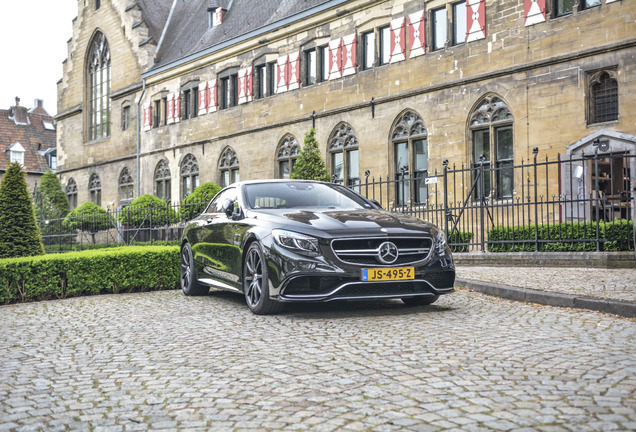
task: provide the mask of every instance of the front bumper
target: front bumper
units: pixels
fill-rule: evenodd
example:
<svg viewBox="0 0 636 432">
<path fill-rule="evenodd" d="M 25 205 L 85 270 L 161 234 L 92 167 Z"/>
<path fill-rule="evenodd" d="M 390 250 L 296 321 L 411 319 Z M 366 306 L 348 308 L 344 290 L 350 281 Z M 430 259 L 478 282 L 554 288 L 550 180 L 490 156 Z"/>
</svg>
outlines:
<svg viewBox="0 0 636 432">
<path fill-rule="evenodd" d="M 361 266 L 344 263 L 334 257 L 322 256 L 313 258 L 298 255 L 274 246 L 268 252 L 268 272 L 270 276 L 270 297 L 274 300 L 285 302 L 325 302 L 339 300 L 353 300 L 386 299 L 443 295 L 454 292 L 455 269 L 450 252 L 442 258 L 433 253 L 424 261 L 413 264 L 415 271 L 415 279 L 401 281 L 371 282 L 361 281 Z"/>
</svg>

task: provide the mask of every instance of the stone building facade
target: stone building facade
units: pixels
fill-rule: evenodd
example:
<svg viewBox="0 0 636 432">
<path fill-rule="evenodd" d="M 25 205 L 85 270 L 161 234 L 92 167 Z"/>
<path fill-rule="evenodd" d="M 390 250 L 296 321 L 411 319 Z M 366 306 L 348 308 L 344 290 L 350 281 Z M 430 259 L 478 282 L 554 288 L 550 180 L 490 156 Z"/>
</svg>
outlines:
<svg viewBox="0 0 636 432">
<path fill-rule="evenodd" d="M 121 205 L 146 192 L 178 202 L 202 182 L 212 181 L 224 186 L 236 180 L 287 177 L 308 130 L 314 126 L 326 163 L 337 181 L 353 186 L 364 180 L 367 171 L 373 176 L 394 179 L 400 176 L 423 177 L 442 168 L 443 161 L 471 166 L 483 155 L 487 165 L 504 168 L 531 158 L 536 147 L 541 155 L 553 158 L 574 148 L 590 150 L 594 139 L 620 140 L 621 151 L 636 154 L 636 2 L 625 0 L 351 0 L 263 1 L 235 0 L 187 1 L 79 0 L 62 81 L 58 82 L 58 130 L 59 172 L 73 202 L 95 201 L 104 207 Z M 488 187 L 492 197 L 510 197 L 524 180 L 503 170 Z M 429 198 L 426 186 L 416 183 L 406 191 L 409 201 L 425 204 Z M 386 197 L 385 206 L 400 200 L 399 195 Z"/>
</svg>

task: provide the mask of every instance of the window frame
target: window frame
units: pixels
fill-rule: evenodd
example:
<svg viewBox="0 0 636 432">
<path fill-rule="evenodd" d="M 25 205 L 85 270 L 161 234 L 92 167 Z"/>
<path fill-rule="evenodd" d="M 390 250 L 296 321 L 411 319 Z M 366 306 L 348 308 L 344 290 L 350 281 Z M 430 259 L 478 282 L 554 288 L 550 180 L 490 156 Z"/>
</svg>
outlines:
<svg viewBox="0 0 636 432">
<path fill-rule="evenodd" d="M 276 151 L 277 169 L 276 177 L 280 179 L 289 179 L 293 173 L 295 162 L 300 154 L 301 147 L 296 137 L 291 134 L 286 134 L 280 141 Z M 283 176 L 283 171 L 280 167 L 287 162 L 288 166 L 289 176 L 287 177 Z"/>
<path fill-rule="evenodd" d="M 375 30 L 365 32 L 361 34 L 362 45 L 362 59 L 363 57 L 362 68 L 364 70 L 368 70 L 374 68 L 376 65 L 376 37 Z M 368 42 L 370 37 L 372 42 L 372 46 L 370 50 Z M 369 64 L 369 56 L 372 58 Z"/>
<path fill-rule="evenodd" d="M 98 206 L 101 206 L 101 191 L 102 193 L 101 179 L 97 173 L 92 173 L 89 179 L 88 190 L 89 188 L 89 194 L 91 202 L 92 202 Z"/>
<path fill-rule="evenodd" d="M 341 122 L 335 127 L 330 135 L 328 142 L 328 147 L 330 166 L 330 171 L 333 183 L 344 185 L 359 192 L 360 182 L 360 174 L 359 153 L 360 145 L 354 130 L 351 125 L 345 122 Z M 352 168 L 351 155 L 355 153 L 357 156 L 357 166 L 354 168 L 358 176 L 352 175 Z M 336 170 L 337 160 L 341 160 L 342 167 L 341 172 L 341 177 L 337 177 Z"/>
<path fill-rule="evenodd" d="M 105 36 L 102 32 L 97 32 L 94 36 L 90 44 L 90 51 L 87 57 L 86 76 L 86 80 L 88 103 L 87 115 L 88 137 L 90 141 L 108 138 L 111 134 L 111 102 L 110 98 L 111 90 L 111 56 L 108 42 Z"/>
<path fill-rule="evenodd" d="M 484 191 L 481 190 L 481 181 L 476 187 L 475 201 L 492 197 L 498 200 L 512 199 L 514 195 L 515 182 L 514 175 L 514 117 L 508 103 L 502 98 L 495 94 L 490 94 L 480 98 L 468 117 L 468 127 L 470 138 L 473 169 L 477 169 L 483 161 L 476 159 L 480 156 L 476 154 L 475 141 L 476 134 L 487 131 L 488 141 L 488 153 L 483 162 L 485 175 L 484 180 Z M 510 157 L 504 158 L 499 157 L 500 149 L 498 132 L 510 127 L 511 133 L 510 147 L 511 153 Z M 509 190 L 503 190 L 504 178 L 509 171 L 511 175 L 511 181 Z"/>
<path fill-rule="evenodd" d="M 240 165 L 238 157 L 236 153 L 232 148 L 228 146 L 224 150 L 221 155 L 218 166 L 220 175 L 220 180 L 219 185 L 223 188 L 227 187 L 236 182 L 240 181 Z"/>
<path fill-rule="evenodd" d="M 587 83 L 586 87 L 587 95 L 587 124 L 592 125 L 618 121 L 620 114 L 620 95 L 618 83 L 617 70 L 614 68 L 607 68 L 587 73 Z M 598 88 L 603 85 L 611 85 L 611 88 Z M 597 94 L 597 92 L 611 92 L 611 94 Z M 603 97 L 600 101 L 598 97 Z M 608 79 L 603 80 L 604 76 Z M 603 109 L 598 109 L 603 106 Z M 610 97 L 612 99 L 607 101 Z"/>
<path fill-rule="evenodd" d="M 319 75 L 317 78 L 320 82 L 324 82 L 329 80 L 329 49 L 328 45 L 322 45 L 317 48 L 319 58 L 316 62 L 319 64 L 318 69 Z"/>
<path fill-rule="evenodd" d="M 430 14 L 431 32 L 431 51 L 439 51 L 444 49 L 448 41 L 448 14 L 446 6 L 432 9 Z M 440 20 L 444 26 L 443 30 L 444 38 L 443 42 L 440 47 L 438 39 L 437 34 L 438 25 L 435 18 L 438 18 L 438 12 L 443 19 L 444 20 Z"/>
<path fill-rule="evenodd" d="M 119 194 L 120 201 L 132 201 L 134 198 L 134 181 L 130 172 L 128 168 L 124 167 L 120 173 L 118 186 Z"/>
<path fill-rule="evenodd" d="M 180 186 L 181 200 L 185 199 L 188 196 L 199 186 L 199 174 L 200 172 L 198 162 L 195 156 L 190 153 L 185 156 L 180 165 Z"/>
<path fill-rule="evenodd" d="M 379 54 L 377 62 L 379 66 L 385 65 L 390 63 L 391 58 L 390 45 L 391 32 L 390 25 L 378 27 L 379 50 Z"/>
<path fill-rule="evenodd" d="M 425 181 L 429 172 L 428 132 L 420 115 L 410 108 L 401 113 L 391 131 L 391 142 L 393 146 L 393 162 L 392 167 L 396 183 L 394 193 L 396 206 L 404 207 L 408 204 L 425 205 L 428 201 L 428 187 Z M 417 163 L 416 142 L 424 141 L 426 152 L 425 168 L 419 167 Z M 407 166 L 399 167 L 397 155 L 400 145 L 406 149 Z"/>
<path fill-rule="evenodd" d="M 167 159 L 163 159 L 157 163 L 154 174 L 155 192 L 155 196 L 169 203 L 171 202 L 171 173 Z"/>
<path fill-rule="evenodd" d="M 318 55 L 316 47 L 311 49 L 305 50 L 303 54 L 304 60 L 304 86 L 310 86 L 314 85 L 318 83 L 318 69 L 317 65 Z M 313 53 L 313 62 L 311 59 Z M 313 78 L 311 74 L 313 70 Z"/>
<path fill-rule="evenodd" d="M 255 82 L 256 86 L 255 99 L 264 99 L 267 95 L 267 63 L 262 63 L 254 66 L 255 72 Z"/>
<path fill-rule="evenodd" d="M 67 183 L 65 188 L 65 192 L 67 199 L 69 203 L 70 210 L 74 210 L 77 206 L 78 201 L 77 196 L 78 198 L 78 191 L 77 184 L 73 178 L 70 178 Z"/>
<path fill-rule="evenodd" d="M 467 28 L 467 17 L 466 0 L 462 1 L 459 1 L 451 4 L 453 21 L 452 22 L 452 44 L 457 45 L 466 44 Z M 458 26 L 458 16 L 463 17 L 463 40 L 459 41 L 457 39 L 458 34 L 460 29 Z M 463 6 L 463 13 L 458 14 L 457 8 Z"/>
</svg>

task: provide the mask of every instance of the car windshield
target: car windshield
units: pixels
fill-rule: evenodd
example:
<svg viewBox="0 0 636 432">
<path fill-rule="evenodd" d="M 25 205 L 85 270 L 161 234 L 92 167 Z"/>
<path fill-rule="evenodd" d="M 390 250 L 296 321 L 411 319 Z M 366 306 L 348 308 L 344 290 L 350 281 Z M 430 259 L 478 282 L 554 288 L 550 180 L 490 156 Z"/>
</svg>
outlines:
<svg viewBox="0 0 636 432">
<path fill-rule="evenodd" d="M 307 208 L 352 209 L 369 209 L 373 207 L 357 195 L 344 187 L 329 184 L 306 182 L 274 182 L 268 183 L 247 184 L 245 187 L 247 199 L 250 207 L 254 209 Z"/>
</svg>

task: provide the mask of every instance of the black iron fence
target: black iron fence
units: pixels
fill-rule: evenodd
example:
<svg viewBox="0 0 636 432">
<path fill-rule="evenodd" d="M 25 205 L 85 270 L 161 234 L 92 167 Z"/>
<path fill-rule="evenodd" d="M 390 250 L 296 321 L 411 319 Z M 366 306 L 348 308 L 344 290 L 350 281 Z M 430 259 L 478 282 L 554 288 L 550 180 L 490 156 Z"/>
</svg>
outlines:
<svg viewBox="0 0 636 432">
<path fill-rule="evenodd" d="M 539 159 L 536 150 L 531 160 L 523 161 L 520 165 L 492 164 L 484 160 L 472 165 L 451 166 L 445 162 L 442 171 L 409 173 L 405 170 L 390 178 L 376 178 L 366 171 L 364 180 L 352 188 L 368 198 L 378 201 L 384 209 L 413 215 L 444 228 L 453 250 L 457 252 L 486 251 L 494 252 L 513 251 L 579 251 L 634 250 L 634 195 L 636 191 L 636 156 L 625 153 L 606 153 Z M 178 242 L 193 212 L 178 203 L 160 207 L 128 208 L 71 218 L 39 221 L 45 249 L 50 252 L 139 243 Z M 202 208 L 204 203 L 193 203 L 186 206 Z"/>
<path fill-rule="evenodd" d="M 462 252 L 477 251 L 597 251 L 634 250 L 635 239 L 633 225 L 636 188 L 636 157 L 625 152 L 606 154 L 599 153 L 562 156 L 552 160 L 546 157 L 540 160 L 535 148 L 533 158 L 516 166 L 491 164 L 484 160 L 472 165 L 450 166 L 446 161 L 441 171 L 414 173 L 400 172 L 393 178 L 374 178 L 369 171 L 365 172 L 365 178 L 356 189 L 367 198 L 377 200 L 385 209 L 410 214 L 445 228 L 453 250 Z"/>
</svg>

